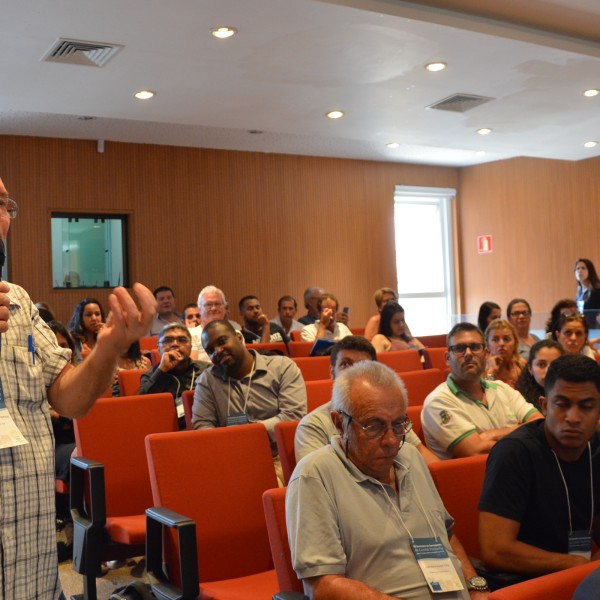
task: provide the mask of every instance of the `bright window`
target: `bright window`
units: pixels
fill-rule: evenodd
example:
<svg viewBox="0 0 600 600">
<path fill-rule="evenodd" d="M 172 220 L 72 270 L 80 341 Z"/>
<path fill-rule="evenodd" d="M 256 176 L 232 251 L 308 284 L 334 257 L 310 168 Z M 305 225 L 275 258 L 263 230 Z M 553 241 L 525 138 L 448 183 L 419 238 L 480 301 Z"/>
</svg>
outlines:
<svg viewBox="0 0 600 600">
<path fill-rule="evenodd" d="M 395 235 L 399 301 L 405 310 L 407 322 L 414 336 L 447 333 L 451 327 L 454 310 L 453 246 L 451 222 L 451 202 L 456 190 L 445 188 L 426 188 L 407 186 L 395 186 Z"/>
<path fill-rule="evenodd" d="M 52 251 L 52 275 L 54 288 L 84 288 L 113 287 L 119 285 L 128 286 L 126 245 L 127 233 L 127 217 L 123 215 L 79 214 L 53 213 L 51 219 Z"/>
</svg>

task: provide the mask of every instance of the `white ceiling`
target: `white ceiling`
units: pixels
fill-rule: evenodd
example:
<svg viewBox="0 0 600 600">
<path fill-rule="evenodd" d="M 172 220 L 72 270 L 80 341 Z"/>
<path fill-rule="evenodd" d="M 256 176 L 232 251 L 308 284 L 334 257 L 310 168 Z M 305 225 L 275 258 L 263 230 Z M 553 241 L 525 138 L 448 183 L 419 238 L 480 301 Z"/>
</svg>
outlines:
<svg viewBox="0 0 600 600">
<path fill-rule="evenodd" d="M 106 140 L 461 166 L 516 156 L 577 160 L 600 155 L 600 146 L 587 150 L 582 143 L 600 139 L 600 96 L 588 100 L 581 95 L 585 88 L 600 88 L 600 41 L 575 39 L 393 0 L 57 0 L 2 0 L 0 27 L 0 134 L 26 135 Z M 43 62 L 42 58 L 59 37 L 124 45 L 123 49 L 101 68 Z M 457 92 L 494 97 L 493 101 L 464 113 L 429 110 L 425 107 Z M 598 20 L 600 12 L 599 0 L 536 0 L 550 8 L 562 5 Z M 221 42 L 210 35 L 211 28 L 222 25 L 234 26 L 239 34 Z M 443 60 L 450 66 L 441 73 L 429 73 L 422 66 L 433 60 Z M 158 92 L 154 99 L 142 103 L 131 95 L 140 88 Z M 335 107 L 346 111 L 345 118 L 329 121 L 324 114 Z M 492 127 L 494 132 L 485 138 L 475 133 L 479 127 Z M 387 149 L 385 143 L 399 141 L 398 149 Z"/>
</svg>

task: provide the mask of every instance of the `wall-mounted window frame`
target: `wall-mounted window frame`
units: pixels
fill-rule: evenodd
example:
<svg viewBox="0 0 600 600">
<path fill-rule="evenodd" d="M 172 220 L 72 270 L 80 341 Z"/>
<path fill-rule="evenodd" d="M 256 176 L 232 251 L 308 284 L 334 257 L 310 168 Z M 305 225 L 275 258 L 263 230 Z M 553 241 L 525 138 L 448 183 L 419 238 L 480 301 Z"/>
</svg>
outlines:
<svg viewBox="0 0 600 600">
<path fill-rule="evenodd" d="M 52 283 L 54 289 L 79 289 L 112 288 L 118 285 L 129 287 L 129 253 L 128 238 L 129 214 L 115 213 L 60 211 L 51 211 Z"/>
</svg>

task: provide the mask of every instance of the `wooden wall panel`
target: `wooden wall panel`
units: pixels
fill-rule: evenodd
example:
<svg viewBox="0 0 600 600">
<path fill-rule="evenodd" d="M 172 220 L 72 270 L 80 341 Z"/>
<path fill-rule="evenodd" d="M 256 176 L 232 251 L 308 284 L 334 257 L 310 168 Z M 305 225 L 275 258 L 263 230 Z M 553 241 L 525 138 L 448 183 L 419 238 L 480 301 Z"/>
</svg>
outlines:
<svg viewBox="0 0 600 600">
<path fill-rule="evenodd" d="M 587 257 L 600 267 L 600 157 L 577 162 L 520 158 L 461 169 L 459 173 L 459 188 L 458 219 L 461 228 L 462 280 L 464 300 L 463 313 L 476 313 L 481 302 L 493 299 L 504 309 L 512 297 L 525 297 L 531 302 L 534 312 L 547 312 L 559 298 L 574 297 L 576 286 L 573 273 L 574 261 L 579 257 Z M 476 235 L 493 234 L 493 254 L 477 254 Z"/>
<path fill-rule="evenodd" d="M 12 196 L 20 203 L 21 211 L 9 234 L 10 279 L 26 288 L 33 299 L 50 301 L 60 319 L 67 320 L 75 304 L 84 296 L 80 290 L 52 290 L 49 212 L 58 210 L 119 211 L 130 213 L 130 276 L 152 288 L 165 284 L 175 288 L 179 307 L 194 300 L 202 286 L 213 283 L 225 290 L 232 306 L 232 317 L 237 318 L 237 299 L 248 293 L 258 294 L 269 316 L 275 315 L 277 297 L 290 292 L 300 301 L 307 285 L 321 285 L 337 294 L 341 304 L 351 306 L 351 326 L 362 326 L 375 309 L 372 297 L 375 288 L 396 285 L 393 215 L 393 193 L 395 184 L 456 187 L 458 179 L 457 169 L 351 160 L 105 142 L 105 153 L 97 153 L 95 141 L 87 141 L 4 136 L 0 138 L 0 174 Z M 106 303 L 106 289 L 86 291 Z"/>
</svg>

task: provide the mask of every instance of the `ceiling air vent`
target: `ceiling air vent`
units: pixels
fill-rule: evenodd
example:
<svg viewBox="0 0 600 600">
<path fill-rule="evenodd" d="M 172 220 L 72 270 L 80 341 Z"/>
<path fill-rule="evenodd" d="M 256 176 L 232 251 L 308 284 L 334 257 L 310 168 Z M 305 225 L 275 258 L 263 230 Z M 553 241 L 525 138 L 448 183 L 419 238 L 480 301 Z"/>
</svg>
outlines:
<svg viewBox="0 0 600 600">
<path fill-rule="evenodd" d="M 78 40 L 59 38 L 41 60 L 45 61 L 90 66 L 100 67 L 104 66 L 109 59 L 120 50 L 123 46 L 115 44 L 110 44 Z"/>
<path fill-rule="evenodd" d="M 429 109 L 443 110 L 455 112 L 465 112 L 476 107 L 495 99 L 496 98 L 467 94 L 458 94 L 454 94 L 442 100 L 425 107 Z"/>
</svg>

